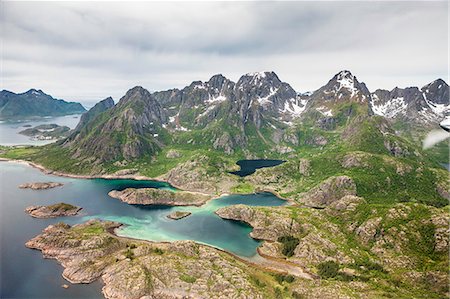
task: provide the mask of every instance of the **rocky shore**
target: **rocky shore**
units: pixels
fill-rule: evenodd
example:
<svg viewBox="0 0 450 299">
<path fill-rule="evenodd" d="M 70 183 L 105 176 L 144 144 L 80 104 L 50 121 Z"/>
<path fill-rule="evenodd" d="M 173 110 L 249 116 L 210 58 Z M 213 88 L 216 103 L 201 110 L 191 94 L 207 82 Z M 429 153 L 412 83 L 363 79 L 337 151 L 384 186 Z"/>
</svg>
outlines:
<svg viewBox="0 0 450 299">
<path fill-rule="evenodd" d="M 182 241 L 171 243 L 154 243 L 117 237 L 110 232 L 121 225 L 117 223 L 92 220 L 86 223 L 72 226 L 61 223 L 47 227 L 42 233 L 26 243 L 27 248 L 41 250 L 44 257 L 58 260 L 64 268 L 63 277 L 72 283 L 89 283 L 101 278 L 104 284 L 102 291 L 106 298 L 136 299 L 141 298 L 265 298 L 264 289 L 254 285 L 254 277 L 269 282 L 274 282 L 271 276 L 260 271 L 257 272 L 246 264 L 219 250 L 189 241 Z"/>
<path fill-rule="evenodd" d="M 73 216 L 77 215 L 82 208 L 65 203 L 59 203 L 54 205 L 44 206 L 31 206 L 26 208 L 25 211 L 27 213 L 31 216 L 35 218 L 50 218 L 66 216 Z"/>
<path fill-rule="evenodd" d="M 150 205 L 158 205 L 181 206 L 201 206 L 209 200 L 213 198 L 213 196 L 195 192 L 183 191 L 176 191 L 176 192 L 167 190 L 151 188 L 128 188 L 121 191 L 114 190 L 109 192 L 108 195 L 129 204 Z"/>
<path fill-rule="evenodd" d="M 63 183 L 53 182 L 36 182 L 32 183 L 26 183 L 19 185 L 19 188 L 24 189 L 40 190 L 44 190 L 54 188 L 61 186 L 63 186 Z"/>
<path fill-rule="evenodd" d="M 190 212 L 176 211 L 168 215 L 167 214 L 167 218 L 174 220 L 178 220 L 189 216 L 193 213 Z"/>
</svg>

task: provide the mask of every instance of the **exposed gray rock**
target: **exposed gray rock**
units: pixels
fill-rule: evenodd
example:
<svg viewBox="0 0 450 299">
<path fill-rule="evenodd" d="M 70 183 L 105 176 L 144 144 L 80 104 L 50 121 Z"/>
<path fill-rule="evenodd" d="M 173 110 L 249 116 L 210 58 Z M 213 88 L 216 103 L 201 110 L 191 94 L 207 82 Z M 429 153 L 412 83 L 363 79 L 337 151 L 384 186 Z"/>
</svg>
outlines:
<svg viewBox="0 0 450 299">
<path fill-rule="evenodd" d="M 63 183 L 53 182 L 36 182 L 34 183 L 26 183 L 19 185 L 19 188 L 23 189 L 42 190 L 49 189 L 65 185 Z"/>
<path fill-rule="evenodd" d="M 346 176 L 340 176 L 336 177 L 332 177 L 326 180 L 318 185 L 307 192 L 301 195 L 299 201 L 306 206 L 310 207 L 319 208 L 324 208 L 329 205 L 347 195 L 356 195 L 356 186 L 354 182 L 350 177 Z"/>
<path fill-rule="evenodd" d="M 182 155 L 179 151 L 172 149 L 168 151 L 166 155 L 167 158 L 172 158 L 170 159 L 176 158 L 180 158 Z"/>
<path fill-rule="evenodd" d="M 299 168 L 299 173 L 303 175 L 304 176 L 309 176 L 310 174 L 310 161 L 307 159 L 302 159 L 304 158 L 300 159 Z"/>
<path fill-rule="evenodd" d="M 82 208 L 68 204 L 64 203 L 53 204 L 55 205 L 43 206 L 31 206 L 26 208 L 25 211 L 31 216 L 37 218 L 50 218 L 66 216 L 73 216 L 77 215 Z"/>
<path fill-rule="evenodd" d="M 179 191 L 175 192 L 167 190 L 151 188 L 141 188 L 137 189 L 133 188 L 128 188 L 121 191 L 114 190 L 109 192 L 108 195 L 114 198 L 120 199 L 120 200 L 129 204 L 150 205 L 158 205 L 181 206 L 187 206 L 191 205 L 198 206 L 203 204 L 212 198 L 212 196 L 204 194 L 185 191 Z"/>
<path fill-rule="evenodd" d="M 379 233 L 380 228 L 380 224 L 382 219 L 381 217 L 376 217 L 378 218 L 373 218 L 368 220 L 356 229 L 355 232 L 358 237 L 363 243 L 367 245 L 370 242 L 375 240 Z"/>
</svg>

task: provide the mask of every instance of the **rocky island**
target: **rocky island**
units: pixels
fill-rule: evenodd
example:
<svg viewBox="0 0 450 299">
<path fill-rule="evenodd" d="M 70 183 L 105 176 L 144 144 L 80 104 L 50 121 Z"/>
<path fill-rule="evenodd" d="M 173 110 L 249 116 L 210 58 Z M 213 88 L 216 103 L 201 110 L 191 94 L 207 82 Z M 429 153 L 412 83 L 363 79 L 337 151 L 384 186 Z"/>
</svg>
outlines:
<svg viewBox="0 0 450 299">
<path fill-rule="evenodd" d="M 173 212 L 168 215 L 167 214 L 167 218 L 174 220 L 178 220 L 189 216 L 193 213 L 189 212 L 179 211 L 174 211 L 176 212 Z"/>
<path fill-rule="evenodd" d="M 132 240 L 118 237 L 111 233 L 121 225 L 113 222 L 102 222 L 93 220 L 86 223 L 70 226 L 63 223 L 48 226 L 41 234 L 26 243 L 27 248 L 41 250 L 44 257 L 58 260 L 64 268 L 63 277 L 72 283 L 90 283 L 100 278 L 104 284 L 102 291 L 106 298 L 134 299 L 143 297 L 150 298 L 263 298 L 268 290 L 273 295 L 272 287 L 265 290 L 254 283 L 255 279 L 268 286 L 276 283 L 271 275 L 252 268 L 228 254 L 216 249 L 190 241 L 180 241 L 172 243 L 161 243 Z"/>
<path fill-rule="evenodd" d="M 196 192 L 182 191 L 174 191 L 151 188 L 128 188 L 121 191 L 114 190 L 109 192 L 108 195 L 114 198 L 120 199 L 120 200 L 129 204 L 148 205 L 158 205 L 181 206 L 200 206 L 209 200 L 214 196 Z"/>
<path fill-rule="evenodd" d="M 63 186 L 63 183 L 55 182 L 35 182 L 33 183 L 26 183 L 19 185 L 19 188 L 23 189 L 42 190 L 49 189 L 61 186 Z"/>
<path fill-rule="evenodd" d="M 51 218 L 65 216 L 73 216 L 77 215 L 82 208 L 65 203 L 59 203 L 54 205 L 44 206 L 31 206 L 26 208 L 25 211 L 31 216 L 37 218 Z"/>
<path fill-rule="evenodd" d="M 64 138 L 68 136 L 70 132 L 70 128 L 66 126 L 60 126 L 56 124 L 44 124 L 40 125 L 20 131 L 19 134 L 31 137 L 32 140 L 51 140 Z"/>
</svg>

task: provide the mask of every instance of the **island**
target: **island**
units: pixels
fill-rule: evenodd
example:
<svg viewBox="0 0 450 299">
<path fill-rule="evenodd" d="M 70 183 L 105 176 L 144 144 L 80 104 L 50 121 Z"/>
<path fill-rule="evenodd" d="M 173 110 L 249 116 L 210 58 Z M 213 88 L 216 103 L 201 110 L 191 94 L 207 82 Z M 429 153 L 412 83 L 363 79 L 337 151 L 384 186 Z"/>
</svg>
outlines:
<svg viewBox="0 0 450 299">
<path fill-rule="evenodd" d="M 73 216 L 77 215 L 82 208 L 70 204 L 64 203 L 57 203 L 57 204 L 46 206 L 31 206 L 26 208 L 25 210 L 31 217 L 38 218 L 52 218 L 64 216 Z"/>
<path fill-rule="evenodd" d="M 49 189 L 65 185 L 63 183 L 55 182 L 35 182 L 33 183 L 26 183 L 19 185 L 19 188 L 23 189 L 42 190 Z"/>
<path fill-rule="evenodd" d="M 101 278 L 104 284 L 102 291 L 106 298 L 121 298 L 125 299 L 140 298 L 146 295 L 153 298 L 180 298 L 186 296 L 197 298 L 263 298 L 268 291 L 273 295 L 276 283 L 271 275 L 261 270 L 250 267 L 244 262 L 236 259 L 231 255 L 220 250 L 190 241 L 179 241 L 171 243 L 162 243 L 127 239 L 114 235 L 114 230 L 120 227 L 121 223 L 93 220 L 72 226 L 62 223 L 48 226 L 42 233 L 26 243 L 27 248 L 40 250 L 45 257 L 55 259 L 64 267 L 63 277 L 71 283 L 90 283 Z M 267 290 L 254 283 L 255 278 L 267 285 Z"/>
<path fill-rule="evenodd" d="M 168 217 L 167 218 L 174 220 L 178 220 L 189 216 L 193 213 L 189 212 L 179 211 L 175 211 L 166 216 Z"/>
<path fill-rule="evenodd" d="M 121 191 L 114 190 L 109 192 L 108 195 L 114 198 L 120 199 L 120 200 L 129 204 L 144 205 L 157 205 L 180 206 L 201 206 L 214 196 L 197 192 L 183 191 L 174 191 L 151 188 L 128 188 Z"/>
<path fill-rule="evenodd" d="M 31 137 L 32 140 L 53 140 L 57 139 L 66 138 L 70 133 L 70 128 L 66 126 L 60 126 L 56 124 L 42 124 L 32 128 L 28 128 L 19 132 L 20 134 Z"/>
</svg>

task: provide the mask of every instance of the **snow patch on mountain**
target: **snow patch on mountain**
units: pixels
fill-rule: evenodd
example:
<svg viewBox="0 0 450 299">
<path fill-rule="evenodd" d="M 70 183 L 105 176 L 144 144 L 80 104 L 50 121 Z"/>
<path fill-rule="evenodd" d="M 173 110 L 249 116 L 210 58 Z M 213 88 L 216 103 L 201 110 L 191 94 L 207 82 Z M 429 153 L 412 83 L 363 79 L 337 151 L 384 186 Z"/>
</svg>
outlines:
<svg viewBox="0 0 450 299">
<path fill-rule="evenodd" d="M 279 111 L 281 112 L 290 114 L 296 117 L 301 115 L 305 110 L 306 109 L 306 105 L 308 101 L 305 99 L 300 100 L 292 98 L 286 101 L 285 101 L 283 109 Z"/>
<path fill-rule="evenodd" d="M 339 87 L 337 91 L 342 90 L 340 89 L 344 88 L 348 90 L 352 93 L 352 97 L 357 93 L 357 89 L 355 86 L 354 78 L 352 74 L 350 72 L 346 71 L 343 71 L 337 75 L 337 82 L 339 83 Z"/>
<path fill-rule="evenodd" d="M 211 97 L 211 95 L 209 95 L 209 99 L 205 101 L 208 103 L 220 103 L 227 100 L 227 98 L 225 96 L 221 95 L 215 97 Z"/>
<path fill-rule="evenodd" d="M 322 115 L 330 117 L 333 116 L 332 111 L 331 109 L 328 109 L 324 106 L 319 106 L 321 107 L 317 107 L 316 110 L 322 114 Z"/>
<path fill-rule="evenodd" d="M 278 88 L 276 88 L 270 87 L 270 92 L 267 96 L 263 97 L 259 97 L 256 99 L 260 105 L 264 105 L 270 103 L 272 103 L 273 102 L 269 100 L 269 98 L 276 94 L 278 90 Z"/>
<path fill-rule="evenodd" d="M 379 98 L 375 95 L 373 95 L 372 108 L 373 112 L 377 115 L 383 116 L 384 117 L 393 118 L 400 114 L 405 114 L 408 106 L 403 97 L 398 97 L 384 103 L 377 104 L 378 101 L 379 103 Z"/>
</svg>

